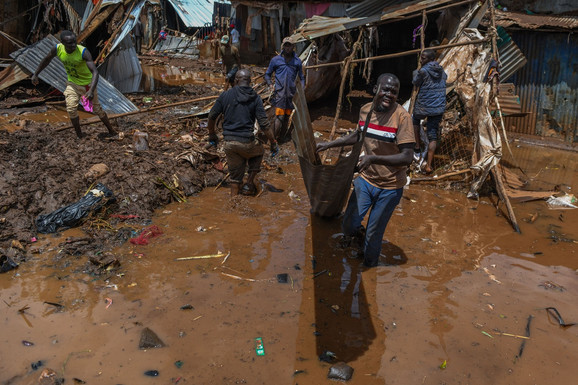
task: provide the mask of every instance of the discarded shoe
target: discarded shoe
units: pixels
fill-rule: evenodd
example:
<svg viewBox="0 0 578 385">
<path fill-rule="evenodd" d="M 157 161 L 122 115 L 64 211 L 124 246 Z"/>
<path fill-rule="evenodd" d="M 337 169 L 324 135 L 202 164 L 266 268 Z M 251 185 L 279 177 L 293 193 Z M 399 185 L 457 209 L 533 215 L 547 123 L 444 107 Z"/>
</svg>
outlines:
<svg viewBox="0 0 578 385">
<path fill-rule="evenodd" d="M 254 196 L 257 194 L 257 190 L 255 185 L 251 184 L 245 183 L 242 187 L 240 191 L 241 194 L 247 196 Z"/>
</svg>

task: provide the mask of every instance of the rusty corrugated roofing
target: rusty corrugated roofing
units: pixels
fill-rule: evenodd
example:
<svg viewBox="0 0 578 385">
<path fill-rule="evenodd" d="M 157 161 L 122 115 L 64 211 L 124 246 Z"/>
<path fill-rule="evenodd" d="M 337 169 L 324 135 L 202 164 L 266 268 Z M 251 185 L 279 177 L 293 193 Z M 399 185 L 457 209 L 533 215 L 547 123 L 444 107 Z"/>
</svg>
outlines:
<svg viewBox="0 0 578 385">
<path fill-rule="evenodd" d="M 334 18 L 319 16 L 314 16 L 303 21 L 291 37 L 294 42 L 303 41 L 319 37 L 328 35 L 346 30 L 345 24 L 354 21 L 361 20 L 357 18 L 340 17 L 342 18 Z"/>
<path fill-rule="evenodd" d="M 60 42 L 53 36 L 49 36 L 33 45 L 26 47 L 14 52 L 10 55 L 17 63 L 32 73 L 37 69 L 40 63 L 50 51 L 52 47 Z M 105 111 L 113 113 L 123 113 L 139 110 L 136 106 L 101 76 L 98 83 L 97 88 L 100 103 Z M 62 92 L 65 90 L 67 77 L 64 67 L 61 61 L 55 58 L 51 62 L 39 75 L 40 79 L 48 83 Z"/>
<path fill-rule="evenodd" d="M 578 28 L 578 17 L 574 16 L 557 16 L 531 15 L 521 13 L 507 12 L 496 10 L 495 17 L 496 15 L 496 25 L 504 27 L 516 26 L 529 29 L 551 28 L 568 30 L 569 29 L 574 29 Z"/>
</svg>

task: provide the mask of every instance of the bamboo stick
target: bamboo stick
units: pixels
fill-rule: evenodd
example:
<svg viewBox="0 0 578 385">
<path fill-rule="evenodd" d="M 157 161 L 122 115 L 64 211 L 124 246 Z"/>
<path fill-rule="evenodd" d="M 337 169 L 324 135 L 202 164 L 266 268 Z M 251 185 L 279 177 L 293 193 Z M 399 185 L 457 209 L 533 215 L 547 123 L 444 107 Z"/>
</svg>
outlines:
<svg viewBox="0 0 578 385">
<path fill-rule="evenodd" d="M 146 113 L 158 110 L 193 103 L 208 100 L 217 99 L 220 95 L 213 95 L 215 96 L 210 96 L 193 99 L 175 103 L 159 106 L 153 107 L 146 109 L 118 114 L 114 114 L 108 115 L 109 119 L 114 119 L 133 115 L 137 114 Z M 100 122 L 100 118 L 94 117 L 79 123 L 81 126 L 94 124 Z M 59 128 L 55 131 L 60 131 L 74 127 L 70 125 L 63 127 Z"/>
<path fill-rule="evenodd" d="M 422 27 L 420 31 L 420 51 L 419 55 L 418 60 L 417 70 L 421 69 L 421 56 L 425 48 L 425 30 L 427 22 L 427 14 L 425 10 L 423 10 L 422 17 Z M 408 111 L 410 115 L 412 115 L 418 93 L 419 93 L 419 87 L 414 86 L 412 90 L 412 94 L 411 96 L 409 109 Z M 419 141 L 419 137 L 415 139 Z"/>
<path fill-rule="evenodd" d="M 420 49 L 414 49 L 412 50 L 404 51 L 396 53 L 377 56 L 352 60 L 351 62 L 354 63 L 363 62 L 371 60 L 372 61 L 381 60 L 399 57 L 410 55 L 420 52 Z M 460 42 L 442 45 L 434 47 L 436 50 L 461 46 L 473 44 L 479 44 L 488 42 L 492 39 L 489 38 L 484 38 L 465 42 Z M 337 65 L 341 65 L 344 61 L 337 62 L 325 63 L 311 66 L 307 66 L 302 69 L 311 69 L 316 68 L 327 67 Z"/>
<path fill-rule="evenodd" d="M 342 69 L 342 77 L 338 97 L 338 102 L 334 119 L 331 132 L 329 136 L 328 141 L 332 141 L 335 135 L 336 130 L 339 118 L 341 114 L 342 107 L 343 101 L 343 95 L 347 78 L 348 77 L 351 60 L 353 60 L 361 46 L 361 41 L 363 37 L 364 30 L 360 28 L 359 31 L 359 35 L 357 41 L 353 45 L 352 49 L 352 53 L 344 61 L 344 65 Z M 325 164 L 325 161 L 328 155 L 328 151 L 325 151 L 322 157 L 321 164 Z"/>
<path fill-rule="evenodd" d="M 472 170 L 470 169 L 464 169 L 466 170 L 455 171 L 457 172 L 452 172 L 438 176 L 415 178 L 411 179 L 412 182 L 431 181 L 435 181 L 447 178 L 453 176 L 459 175 L 472 172 Z"/>
<path fill-rule="evenodd" d="M 516 232 L 521 233 L 514 211 L 506 192 L 503 181 L 503 175 L 501 169 L 494 166 L 491 171 L 494 177 L 498 193 L 501 199 L 506 205 L 511 224 Z M 491 21 L 491 31 L 492 55 L 493 59 L 499 62 L 499 57 L 498 52 L 496 35 L 497 33 L 495 19 L 495 6 L 493 1 L 489 1 Z M 497 92 L 498 88 L 497 79 L 494 75 L 492 82 L 492 92 L 496 98 L 497 103 Z"/>
</svg>

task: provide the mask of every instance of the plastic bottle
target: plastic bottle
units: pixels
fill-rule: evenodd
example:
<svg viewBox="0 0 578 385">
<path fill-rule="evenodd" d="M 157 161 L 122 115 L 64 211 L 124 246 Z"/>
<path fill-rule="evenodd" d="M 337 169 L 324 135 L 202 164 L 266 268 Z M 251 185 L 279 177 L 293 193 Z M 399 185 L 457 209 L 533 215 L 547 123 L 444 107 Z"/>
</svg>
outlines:
<svg viewBox="0 0 578 385">
<path fill-rule="evenodd" d="M 148 135 L 147 133 L 136 130 L 133 135 L 133 149 L 136 151 L 142 151 L 147 150 L 149 149 L 148 140 Z"/>
</svg>

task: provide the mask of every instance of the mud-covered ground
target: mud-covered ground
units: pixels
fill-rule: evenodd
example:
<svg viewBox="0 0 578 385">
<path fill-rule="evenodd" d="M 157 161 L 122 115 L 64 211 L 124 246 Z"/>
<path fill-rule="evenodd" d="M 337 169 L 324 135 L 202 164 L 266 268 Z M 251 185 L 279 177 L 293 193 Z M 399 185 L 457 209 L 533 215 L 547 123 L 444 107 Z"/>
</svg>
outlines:
<svg viewBox="0 0 578 385">
<path fill-rule="evenodd" d="M 71 129 L 56 131 L 69 123 L 58 99 L 31 106 L 31 100 L 47 93 L 19 84 L 3 99 L 0 136 L 0 249 L 21 263 L 18 268 L 0 275 L 0 384 L 38 384 L 43 369 L 68 383 L 107 384 L 329 384 L 328 373 L 332 365 L 342 360 L 355 370 L 349 384 L 572 384 L 575 379 L 574 359 L 578 354 L 578 326 L 561 327 L 553 306 L 566 323 L 578 322 L 577 210 L 552 210 L 544 200 L 513 204 L 522 233 L 514 233 L 493 191 L 474 202 L 448 184 L 436 185 L 410 184 L 386 231 L 382 255 L 386 266 L 364 270 L 353 249 L 341 245 L 339 219 L 328 221 L 310 216 L 306 192 L 291 143 L 283 146 L 280 156 L 269 160 L 259 176 L 264 191 L 257 197 L 229 198 L 228 188 L 215 187 L 224 176 L 218 156 L 202 151 L 206 132 L 202 120 L 178 119 L 191 113 L 192 107 L 182 106 L 117 120 L 125 139 L 110 141 L 98 136 L 106 130 L 101 124 L 82 128 L 90 137 L 80 142 Z M 528 188 L 551 190 L 560 185 L 567 193 L 576 190 L 576 153 L 512 142 L 516 163 L 527 173 Z M 96 180 L 112 190 L 117 200 L 78 227 L 50 235 L 36 234 L 34 218 L 79 200 Z M 128 96 L 143 108 L 218 93 L 219 84 L 207 82 L 168 86 L 148 93 Z M 334 106 L 327 102 L 310 105 L 314 129 L 326 139 L 331 128 Z M 356 124 L 356 108 L 368 100 L 361 92 L 350 111 L 347 107 L 338 127 L 350 128 Z M 150 328 L 164 342 L 165 347 L 139 349 L 144 328 Z M 153 224 L 161 231 L 146 246 L 126 241 Z M 135 128 L 148 132 L 150 151 L 135 152 L 131 136 Z M 99 177 L 84 176 L 94 164 L 105 163 L 110 171 Z M 198 63 L 208 79 L 219 71 L 209 63 Z M 149 63 L 161 67 L 168 58 L 150 57 Z M 257 355 L 256 340 L 263 340 L 264 355 Z M 179 62 L 177 67 L 194 69 L 195 64 Z M 188 201 L 178 203 L 179 190 Z M 266 182 L 283 191 L 271 192 Z M 176 159 L 184 152 L 189 160 Z M 505 164 L 515 163 L 505 155 Z"/>
<path fill-rule="evenodd" d="M 204 150 L 206 139 L 206 122 L 196 118 L 180 119 L 186 112 L 199 103 L 116 119 L 114 123 L 124 136 L 123 140 L 110 140 L 102 135 L 107 131 L 101 123 L 82 127 L 83 132 L 88 134 L 87 139 L 79 140 L 72 129 L 64 129 L 69 123 L 62 108 L 64 102 L 54 101 L 52 105 L 39 104 L 30 106 L 29 101 L 47 92 L 46 88 L 27 88 L 25 83 L 8 90 L 0 106 L 5 129 L 0 130 L 0 242 L 5 243 L 14 239 L 27 244 L 36 234 L 34 223 L 39 214 L 46 214 L 77 201 L 97 182 L 102 183 L 114 192 L 116 200 L 106 207 L 107 212 L 123 215 L 136 215 L 141 221 L 150 219 L 153 210 L 181 198 L 178 194 L 185 198 L 197 193 L 207 186 L 214 186 L 224 179 L 222 153 Z M 187 85 L 180 86 L 168 86 L 147 94 L 128 95 L 139 108 L 155 107 L 205 96 L 218 94 L 219 87 L 213 84 L 201 85 Z M 133 134 L 137 129 L 148 134 L 149 151 L 136 151 L 133 147 Z M 92 166 L 105 164 L 107 172 L 103 175 L 91 171 Z M 162 57 L 143 60 L 161 65 L 168 60 Z M 181 59 L 173 64 L 181 67 L 183 63 L 192 63 Z M 100 219 L 109 220 L 108 214 L 99 214 Z M 7 108 L 19 104 L 17 108 Z M 207 70 L 204 64 L 200 69 Z"/>
</svg>

